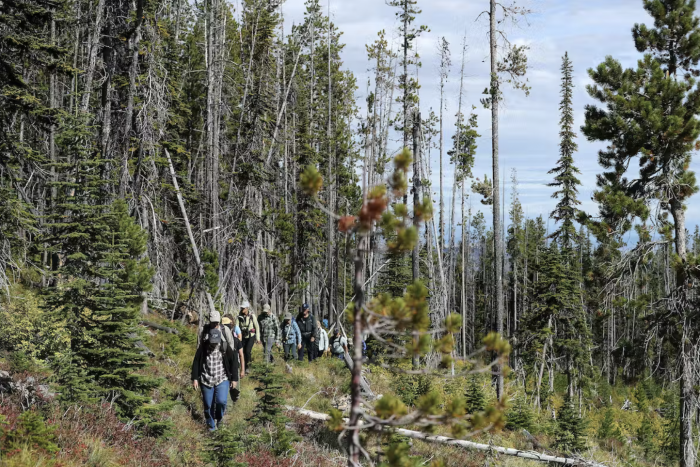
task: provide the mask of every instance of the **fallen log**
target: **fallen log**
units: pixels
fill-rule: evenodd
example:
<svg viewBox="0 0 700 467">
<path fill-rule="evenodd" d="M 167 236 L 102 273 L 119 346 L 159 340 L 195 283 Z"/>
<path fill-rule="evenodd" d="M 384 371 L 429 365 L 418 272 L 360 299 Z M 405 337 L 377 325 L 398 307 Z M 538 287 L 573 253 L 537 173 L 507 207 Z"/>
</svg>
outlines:
<svg viewBox="0 0 700 467">
<path fill-rule="evenodd" d="M 151 357 L 155 357 L 155 354 L 140 340 L 136 340 L 133 345 L 137 348 L 141 350 L 140 354 L 145 355 Z M 132 339 L 137 339 L 138 336 L 134 333 L 129 333 L 127 336 Z"/>
<path fill-rule="evenodd" d="M 177 335 L 179 334 L 179 331 L 176 329 L 156 324 L 149 321 L 140 321 L 140 324 L 148 327 L 166 332 Z"/>
<path fill-rule="evenodd" d="M 360 380 L 360 384 L 363 394 L 366 399 L 374 399 L 375 395 L 371 389 L 370 385 L 364 375 L 362 375 Z M 344 355 L 344 360 L 347 368 L 352 372 L 353 366 L 354 366 L 353 361 L 349 354 L 346 352 Z"/>
<path fill-rule="evenodd" d="M 508 448 L 469 441 L 456 439 L 406 429 L 396 428 L 395 433 L 414 439 L 417 439 L 425 442 L 452 445 L 468 449 L 489 452 L 494 452 L 506 455 L 513 456 L 535 461 L 582 467 L 607 467 L 607 465 L 575 457 L 563 457 L 550 455 L 533 451 L 524 451 L 512 448 Z M 320 420 L 327 421 L 330 417 L 326 414 L 290 406 L 286 406 L 287 409 L 316 420 Z"/>
</svg>

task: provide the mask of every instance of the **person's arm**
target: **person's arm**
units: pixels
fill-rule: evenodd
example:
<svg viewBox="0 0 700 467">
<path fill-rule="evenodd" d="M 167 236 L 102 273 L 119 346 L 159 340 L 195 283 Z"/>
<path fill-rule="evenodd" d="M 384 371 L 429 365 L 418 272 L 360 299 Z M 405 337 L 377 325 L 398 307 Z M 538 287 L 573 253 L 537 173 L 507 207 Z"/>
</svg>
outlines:
<svg viewBox="0 0 700 467">
<path fill-rule="evenodd" d="M 275 342 L 278 347 L 281 345 L 281 331 L 278 319 L 277 318 L 273 316 L 272 318 L 275 332 Z"/>
<path fill-rule="evenodd" d="M 255 315 L 251 313 L 253 324 L 255 331 L 256 338 L 256 342 L 259 343 L 261 342 L 260 329 L 258 321 L 256 315 Z"/>
<path fill-rule="evenodd" d="M 292 324 L 293 328 L 293 332 L 296 334 L 297 349 L 300 349 L 301 347 L 302 338 L 300 329 L 295 320 Z"/>
<path fill-rule="evenodd" d="M 239 360 L 240 364 L 239 368 L 240 372 L 240 378 L 242 378 L 245 374 L 245 364 L 243 351 L 242 347 L 238 349 L 239 356 Z"/>
<path fill-rule="evenodd" d="M 199 385 L 198 381 L 200 377 L 200 365 L 199 365 L 201 357 L 202 350 L 202 346 L 199 346 L 195 354 L 192 365 L 191 372 L 191 381 L 192 379 L 194 390 L 198 389 Z"/>
<path fill-rule="evenodd" d="M 239 340 L 242 338 L 242 333 L 240 328 L 237 324 L 236 326 L 235 324 L 234 333 Z"/>
<path fill-rule="evenodd" d="M 317 329 L 316 320 L 314 316 L 311 316 L 312 324 L 312 333 L 311 342 L 313 342 L 315 341 L 315 337 L 317 333 Z"/>
</svg>

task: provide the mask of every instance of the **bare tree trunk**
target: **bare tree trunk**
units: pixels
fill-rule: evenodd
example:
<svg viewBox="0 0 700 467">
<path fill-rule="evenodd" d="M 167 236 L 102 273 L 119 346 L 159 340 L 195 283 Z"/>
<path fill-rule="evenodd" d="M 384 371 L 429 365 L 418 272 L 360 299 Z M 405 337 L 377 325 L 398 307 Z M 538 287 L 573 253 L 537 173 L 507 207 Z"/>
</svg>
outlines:
<svg viewBox="0 0 700 467">
<path fill-rule="evenodd" d="M 205 274 L 199 253 L 199 249 L 195 240 L 181 193 L 179 187 L 174 167 L 171 158 L 167 149 L 163 147 L 169 166 L 170 172 L 181 212 L 183 217 L 193 253 L 196 262 L 199 275 L 203 283 Z M 209 316 L 216 311 L 213 299 L 210 293 L 205 288 L 204 291 L 209 309 Z M 201 331 L 203 324 L 203 320 L 204 316 L 200 308 L 199 327 Z"/>
<path fill-rule="evenodd" d="M 692 321 L 688 318 L 689 311 L 688 307 L 686 262 L 687 264 L 687 246 L 685 222 L 685 212 L 683 204 L 678 199 L 672 199 L 670 205 L 674 221 L 675 235 L 675 250 L 682 263 L 676 267 L 676 284 L 672 289 L 677 290 L 680 296 L 674 297 L 674 301 L 680 309 L 681 317 L 683 321 L 683 334 L 680 346 L 681 371 L 680 390 L 680 467 L 696 467 L 696 452 L 693 445 L 693 423 L 695 390 L 694 385 L 695 381 L 694 377 L 697 364 L 694 360 L 694 347 L 697 343 Z"/>
<path fill-rule="evenodd" d="M 502 278 L 503 272 L 503 253 L 501 240 L 502 236 L 500 186 L 499 157 L 498 119 L 499 97 L 499 85 L 497 73 L 497 38 L 496 33 L 497 17 L 497 0 L 490 0 L 490 31 L 489 38 L 490 42 L 491 96 L 492 129 L 493 189 L 493 213 L 495 278 L 494 276 L 496 319 L 496 330 L 499 334 L 503 334 L 504 311 Z M 494 368 L 497 398 L 500 399 L 503 395 L 504 382 L 500 364 L 495 364 Z"/>
<path fill-rule="evenodd" d="M 364 278 L 363 274 L 365 253 L 368 247 L 368 237 L 362 236 L 358 241 L 358 246 L 354 253 L 354 263 L 355 273 L 353 289 L 354 293 L 353 350 L 353 365 L 351 373 L 351 403 L 349 425 L 349 432 L 350 438 L 348 463 L 349 467 L 360 467 L 360 455 L 362 451 L 360 437 L 362 408 L 361 407 L 361 387 L 363 358 L 362 353 L 362 328 L 364 297 Z"/>
<path fill-rule="evenodd" d="M 467 270 L 466 261 L 466 248 L 467 240 L 465 224 L 466 224 L 465 219 L 464 182 L 462 182 L 461 191 L 461 295 L 460 293 L 461 301 L 460 309 L 462 316 L 462 331 L 461 335 L 462 339 L 462 354 L 466 360 L 468 354 L 466 348 L 466 321 L 467 307 L 466 284 L 466 274 Z"/>
<path fill-rule="evenodd" d="M 537 380 L 535 405 L 536 405 L 538 409 L 541 409 L 541 388 L 544 370 L 546 363 L 546 359 L 547 351 L 549 340 L 544 343 L 542 351 L 541 360 L 541 365 L 539 369 Z M 552 323 L 552 318 L 550 315 L 548 322 L 548 327 L 551 327 Z"/>
<path fill-rule="evenodd" d="M 421 186 L 420 173 L 420 137 L 419 139 L 421 119 L 419 110 L 414 114 L 413 135 L 413 151 L 414 155 L 413 168 L 413 198 L 414 212 L 413 225 L 417 230 L 419 227 L 419 220 L 416 214 L 416 208 L 420 203 L 419 195 Z M 420 279 L 419 266 L 419 262 L 420 240 L 418 239 L 413 249 L 412 256 L 412 277 L 414 282 Z M 417 369 L 420 364 L 419 357 L 415 354 L 412 359 L 413 368 Z M 414 333 L 414 341 L 420 337 Z"/>
<path fill-rule="evenodd" d="M 90 97 L 92 89 L 92 83 L 95 70 L 97 57 L 102 29 L 102 22 L 104 14 L 104 8 L 105 0 L 98 0 L 96 10 L 95 21 L 89 45 L 88 63 L 85 73 L 85 85 L 81 103 L 81 110 L 83 113 L 87 112 L 89 105 Z"/>
<path fill-rule="evenodd" d="M 128 162 L 131 145 L 131 132 L 133 125 L 134 99 L 136 92 L 136 82 L 138 66 L 139 50 L 139 46 L 141 38 L 141 25 L 143 17 L 143 0 L 137 0 L 136 19 L 136 23 L 133 31 L 129 38 L 129 49 L 131 52 L 131 61 L 129 71 L 129 88 L 127 96 L 127 104 L 125 113 L 124 146 L 121 164 L 121 173 L 119 179 L 119 192 L 122 197 L 125 194 L 129 176 Z"/>
<path fill-rule="evenodd" d="M 328 36 L 327 41 L 328 63 L 328 114 L 327 118 L 328 160 L 327 178 L 329 186 L 328 195 L 328 210 L 329 208 L 328 223 L 327 255 L 328 267 L 328 300 L 327 305 L 329 322 L 333 313 L 334 295 L 335 288 L 334 277 L 335 265 L 333 260 L 334 240 L 334 222 L 330 212 L 335 211 L 334 193 L 335 183 L 332 183 L 332 168 L 334 163 L 334 159 L 332 139 L 332 77 L 331 62 L 331 37 L 332 33 L 330 15 L 330 0 L 328 0 Z"/>
</svg>

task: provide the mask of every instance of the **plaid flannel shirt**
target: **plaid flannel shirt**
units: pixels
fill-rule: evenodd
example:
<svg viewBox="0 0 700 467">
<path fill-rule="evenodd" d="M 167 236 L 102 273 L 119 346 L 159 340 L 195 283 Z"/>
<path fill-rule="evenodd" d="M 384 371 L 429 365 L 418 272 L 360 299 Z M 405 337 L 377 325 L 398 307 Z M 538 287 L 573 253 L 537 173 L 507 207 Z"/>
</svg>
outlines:
<svg viewBox="0 0 700 467">
<path fill-rule="evenodd" d="M 280 332 L 278 323 L 276 318 L 272 314 L 268 313 L 264 313 L 259 316 L 258 322 L 261 332 L 262 343 L 266 343 L 269 338 L 273 338 L 276 344 L 280 344 Z"/>
<path fill-rule="evenodd" d="M 205 362 L 203 372 L 201 376 L 201 382 L 204 386 L 211 387 L 215 387 L 217 386 L 227 379 L 220 344 L 217 344 L 216 348 L 208 353 Z"/>
</svg>

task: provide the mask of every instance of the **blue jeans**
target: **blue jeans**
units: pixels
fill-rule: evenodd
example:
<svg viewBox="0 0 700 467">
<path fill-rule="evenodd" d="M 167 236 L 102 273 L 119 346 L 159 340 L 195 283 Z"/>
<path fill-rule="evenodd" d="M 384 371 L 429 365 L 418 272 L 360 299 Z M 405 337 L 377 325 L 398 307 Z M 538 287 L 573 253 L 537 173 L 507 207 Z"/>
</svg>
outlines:
<svg viewBox="0 0 700 467">
<path fill-rule="evenodd" d="M 215 387 L 208 387 L 202 384 L 201 389 L 204 408 L 204 413 L 207 424 L 210 430 L 215 430 L 218 423 L 222 420 L 225 413 L 229 390 L 229 381 L 227 379 Z"/>
</svg>

